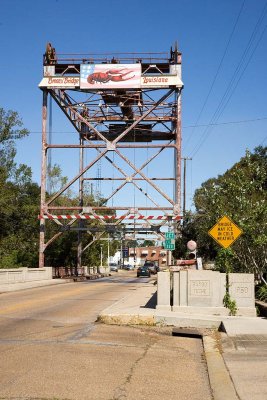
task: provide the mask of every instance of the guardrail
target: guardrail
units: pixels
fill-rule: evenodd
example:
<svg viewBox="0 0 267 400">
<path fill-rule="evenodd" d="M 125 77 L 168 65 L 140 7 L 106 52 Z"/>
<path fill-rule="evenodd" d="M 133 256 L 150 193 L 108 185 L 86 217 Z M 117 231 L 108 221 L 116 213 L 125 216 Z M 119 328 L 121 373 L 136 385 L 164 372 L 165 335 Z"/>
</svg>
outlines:
<svg viewBox="0 0 267 400">
<path fill-rule="evenodd" d="M 28 268 L 22 267 L 24 268 L 12 269 L 0 269 L 0 284 L 13 284 L 25 282 L 29 282 L 36 281 L 52 279 L 52 270 L 50 267 L 42 268 Z"/>
</svg>

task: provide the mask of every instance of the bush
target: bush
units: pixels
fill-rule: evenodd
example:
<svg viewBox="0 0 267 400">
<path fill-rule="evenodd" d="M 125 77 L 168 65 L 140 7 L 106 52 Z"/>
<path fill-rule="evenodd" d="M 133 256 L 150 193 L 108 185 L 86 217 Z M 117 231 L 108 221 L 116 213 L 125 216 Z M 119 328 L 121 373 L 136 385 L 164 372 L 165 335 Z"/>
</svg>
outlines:
<svg viewBox="0 0 267 400">
<path fill-rule="evenodd" d="M 256 296 L 257 299 L 264 302 L 267 302 L 267 287 L 266 285 L 262 285 L 264 286 L 261 286 L 257 289 Z"/>
</svg>

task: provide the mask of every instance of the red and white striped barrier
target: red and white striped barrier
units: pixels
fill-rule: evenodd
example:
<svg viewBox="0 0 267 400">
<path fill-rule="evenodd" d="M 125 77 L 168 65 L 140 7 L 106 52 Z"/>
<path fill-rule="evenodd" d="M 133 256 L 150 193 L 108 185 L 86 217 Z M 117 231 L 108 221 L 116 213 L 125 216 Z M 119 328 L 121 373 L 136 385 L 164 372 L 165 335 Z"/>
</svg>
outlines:
<svg viewBox="0 0 267 400">
<path fill-rule="evenodd" d="M 134 215 L 124 215 L 120 216 L 108 215 L 86 215 L 82 214 L 68 215 L 70 214 L 64 215 L 59 215 L 45 214 L 43 215 L 39 215 L 38 217 L 39 219 L 62 220 L 72 220 L 76 219 L 89 220 L 123 220 L 127 219 L 131 220 L 135 219 L 136 220 L 181 220 L 181 216 L 173 215 L 154 216 Z"/>
</svg>

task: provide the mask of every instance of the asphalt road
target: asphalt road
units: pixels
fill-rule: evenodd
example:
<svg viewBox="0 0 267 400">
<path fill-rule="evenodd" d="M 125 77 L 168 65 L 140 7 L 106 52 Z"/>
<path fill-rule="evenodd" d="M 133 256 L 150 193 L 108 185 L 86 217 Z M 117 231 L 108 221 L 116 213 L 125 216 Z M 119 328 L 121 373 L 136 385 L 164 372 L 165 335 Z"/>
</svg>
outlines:
<svg viewBox="0 0 267 400">
<path fill-rule="evenodd" d="M 32 289 L 8 293 L 0 294 L 0 399 L 25 400 L 64 400 L 98 400 L 153 399 L 212 400 L 201 339 L 175 337 L 171 335 L 171 328 L 115 326 L 104 325 L 96 322 L 99 312 L 147 281 L 147 277 L 136 279 L 134 272 L 121 271 L 111 277 L 98 280 Z"/>
</svg>

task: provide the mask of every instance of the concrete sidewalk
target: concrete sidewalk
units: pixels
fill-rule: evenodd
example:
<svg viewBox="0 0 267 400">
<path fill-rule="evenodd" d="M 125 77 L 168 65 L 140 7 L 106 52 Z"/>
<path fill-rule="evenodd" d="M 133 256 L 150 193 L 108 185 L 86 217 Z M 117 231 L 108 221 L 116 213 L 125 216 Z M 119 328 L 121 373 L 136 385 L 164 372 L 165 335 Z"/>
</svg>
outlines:
<svg viewBox="0 0 267 400">
<path fill-rule="evenodd" d="M 101 312 L 99 318 L 103 323 L 125 325 L 129 324 L 166 325 L 182 328 L 190 328 L 200 332 L 205 328 L 215 333 L 203 336 L 202 338 L 214 400 L 267 400 L 267 319 L 256 317 L 229 317 L 201 315 L 189 315 L 185 313 L 159 311 L 155 309 L 156 301 L 156 288 L 151 281 L 144 283 L 132 290 L 131 294 Z"/>
</svg>

